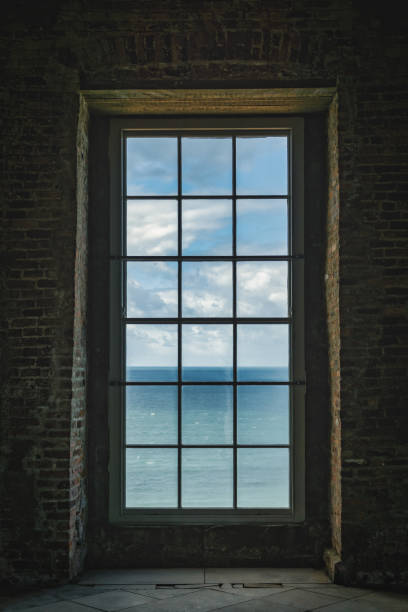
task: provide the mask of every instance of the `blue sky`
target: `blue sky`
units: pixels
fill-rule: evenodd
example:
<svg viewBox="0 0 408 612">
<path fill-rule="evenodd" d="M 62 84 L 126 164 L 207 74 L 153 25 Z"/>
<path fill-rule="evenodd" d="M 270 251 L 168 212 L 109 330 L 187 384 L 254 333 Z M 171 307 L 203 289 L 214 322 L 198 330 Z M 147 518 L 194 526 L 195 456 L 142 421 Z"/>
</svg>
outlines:
<svg viewBox="0 0 408 612">
<path fill-rule="evenodd" d="M 269 137 L 240 137 L 236 138 L 237 170 L 237 195 L 287 195 L 287 137 L 271 136 Z M 173 137 L 140 137 L 127 139 L 127 195 L 177 195 L 177 139 Z M 223 137 L 201 138 L 184 137 L 182 141 L 182 190 L 184 195 L 229 195 L 232 191 L 232 139 Z"/>
<path fill-rule="evenodd" d="M 177 192 L 177 139 L 173 137 L 160 138 L 129 138 L 127 148 L 127 195 L 157 195 L 155 200 L 127 200 L 127 255 L 177 255 L 178 233 L 177 200 L 164 200 L 161 196 L 175 196 Z M 232 195 L 232 138 L 197 138 L 187 137 L 182 139 L 182 193 L 187 196 L 182 200 L 182 250 L 184 255 L 232 255 L 232 199 L 190 200 L 190 195 Z M 242 195 L 284 195 L 287 191 L 286 137 L 238 137 L 237 142 L 237 194 Z M 287 254 L 287 199 L 247 199 L 237 200 L 237 255 L 268 255 Z M 128 262 L 127 267 L 127 309 L 129 317 L 177 317 L 177 262 Z M 237 315 L 243 317 L 287 316 L 287 262 L 237 262 Z M 228 262 L 184 262 L 182 273 L 183 316 L 206 317 L 232 316 L 232 264 Z M 127 334 L 127 365 L 177 366 L 177 342 L 176 325 L 130 325 Z M 279 366 L 287 364 L 288 346 L 286 325 L 266 326 L 242 325 L 238 334 L 238 361 L 241 366 Z M 183 331 L 183 365 L 228 366 L 232 361 L 232 326 L 214 324 L 210 326 L 188 325 Z"/>
</svg>

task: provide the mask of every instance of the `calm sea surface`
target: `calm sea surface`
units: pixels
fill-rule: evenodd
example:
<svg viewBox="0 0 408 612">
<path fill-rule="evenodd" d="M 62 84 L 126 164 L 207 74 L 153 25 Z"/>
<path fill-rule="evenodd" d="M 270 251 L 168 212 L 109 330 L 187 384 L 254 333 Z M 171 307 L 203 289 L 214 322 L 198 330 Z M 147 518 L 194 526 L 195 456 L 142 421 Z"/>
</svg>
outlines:
<svg viewBox="0 0 408 612">
<path fill-rule="evenodd" d="M 126 507 L 154 508 L 177 508 L 178 466 L 178 452 L 176 448 L 163 448 L 164 445 L 178 444 L 178 391 L 175 385 L 143 385 L 126 387 L 126 441 L 128 445 L 153 444 L 157 448 L 126 448 Z M 245 381 L 287 381 L 287 368 L 238 368 L 238 379 L 244 383 L 237 388 L 237 444 L 254 445 L 276 444 L 285 445 L 289 443 L 289 386 L 245 385 Z M 181 455 L 181 484 L 182 506 L 188 508 L 230 508 L 233 503 L 233 448 L 183 448 Z M 289 507 L 289 448 L 238 448 L 237 453 L 237 493 L 238 507 L 246 508 Z M 187 385 L 182 387 L 181 438 L 183 445 L 231 445 L 233 441 L 233 387 L 228 385 Z M 177 380 L 177 368 L 150 368 L 128 367 L 127 380 L 133 382 L 173 382 Z M 191 368 L 183 368 L 183 380 L 199 382 L 206 381 L 222 382 L 232 380 L 232 370 L 228 368 Z"/>
</svg>

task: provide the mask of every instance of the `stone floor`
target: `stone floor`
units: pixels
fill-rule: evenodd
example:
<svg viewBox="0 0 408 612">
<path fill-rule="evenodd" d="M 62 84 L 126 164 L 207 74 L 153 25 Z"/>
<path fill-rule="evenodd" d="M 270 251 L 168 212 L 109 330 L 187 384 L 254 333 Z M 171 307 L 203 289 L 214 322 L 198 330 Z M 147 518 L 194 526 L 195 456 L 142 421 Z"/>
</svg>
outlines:
<svg viewBox="0 0 408 612">
<path fill-rule="evenodd" d="M 319 610 L 330 612 L 383 612 L 408 611 L 408 595 L 343 587 L 331 584 L 323 572 L 310 569 L 235 568 L 217 569 L 190 568 L 186 569 L 124 570 L 102 570 L 87 572 L 77 584 L 39 590 L 13 597 L 0 597 L 0 610 L 10 611 L 67 612 L 91 612 L 97 610 L 107 612 L 207 612 L 218 610 L 225 612 L 293 612 Z"/>
</svg>

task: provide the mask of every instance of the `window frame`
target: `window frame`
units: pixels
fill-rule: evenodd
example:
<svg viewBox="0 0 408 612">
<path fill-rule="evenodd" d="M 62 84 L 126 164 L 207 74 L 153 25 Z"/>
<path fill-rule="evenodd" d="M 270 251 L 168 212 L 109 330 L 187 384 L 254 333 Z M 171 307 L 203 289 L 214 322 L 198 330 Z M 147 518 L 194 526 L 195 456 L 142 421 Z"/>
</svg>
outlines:
<svg viewBox="0 0 408 612">
<path fill-rule="evenodd" d="M 163 118 L 149 117 L 115 118 L 110 120 L 109 155 L 110 161 L 110 338 L 108 402 L 109 406 L 109 517 L 111 523 L 128 525 L 135 524 L 200 524 L 281 523 L 300 522 L 305 519 L 305 386 L 304 323 L 304 202 L 303 186 L 304 178 L 304 153 L 303 118 L 291 116 L 286 117 L 280 116 L 201 116 L 197 117 L 169 117 Z M 288 387 L 290 391 L 290 493 L 291 505 L 289 509 L 257 508 L 198 509 L 186 508 L 178 509 L 124 508 L 124 477 L 125 473 L 124 454 L 124 399 L 126 386 L 122 382 L 124 353 L 122 343 L 122 317 L 121 306 L 124 294 L 122 266 L 126 259 L 123 255 L 123 146 L 125 133 L 133 131 L 142 134 L 203 135 L 210 132 L 219 135 L 288 132 L 289 152 L 288 226 L 289 242 L 288 246 L 289 292 L 291 298 L 290 327 L 291 333 L 289 355 L 290 369 Z"/>
</svg>

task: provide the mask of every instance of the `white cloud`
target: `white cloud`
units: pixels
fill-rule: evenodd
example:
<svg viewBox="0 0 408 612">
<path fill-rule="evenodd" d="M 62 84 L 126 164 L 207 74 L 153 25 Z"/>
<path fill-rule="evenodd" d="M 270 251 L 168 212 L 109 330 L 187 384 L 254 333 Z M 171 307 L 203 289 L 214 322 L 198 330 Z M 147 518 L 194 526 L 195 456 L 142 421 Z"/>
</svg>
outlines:
<svg viewBox="0 0 408 612">
<path fill-rule="evenodd" d="M 172 200 L 161 200 L 147 200 L 128 201 L 127 210 L 127 241 L 128 255 L 177 255 L 177 250 L 178 223 L 177 218 L 177 202 Z M 230 201 L 218 200 L 202 200 L 197 201 L 185 200 L 183 204 L 182 220 L 183 224 L 183 251 L 194 245 L 195 251 L 202 252 L 201 243 L 206 242 L 206 254 L 231 254 L 231 228 L 232 210 Z"/>
<path fill-rule="evenodd" d="M 143 324 L 132 324 L 127 326 L 127 366 L 152 367 L 177 367 L 177 326 L 160 324 L 155 325 Z"/>
<path fill-rule="evenodd" d="M 178 312 L 177 305 L 177 264 L 173 262 L 128 262 L 127 267 L 127 317 L 176 317 Z"/>
<path fill-rule="evenodd" d="M 287 316 L 287 262 L 239 262 L 237 265 L 237 312 L 238 316 L 249 317 L 257 317 L 261 316 L 268 317 L 283 317 Z"/>
<path fill-rule="evenodd" d="M 128 255 L 177 255 L 177 202 L 170 200 L 137 200 L 135 201 L 128 201 L 127 208 L 127 249 Z"/>
<path fill-rule="evenodd" d="M 207 317 L 218 316 L 228 316 L 228 305 L 224 298 L 206 292 L 194 291 L 187 291 L 189 290 L 183 292 L 183 310 L 184 316 L 203 316 Z"/>
<path fill-rule="evenodd" d="M 194 246 L 195 251 L 202 252 L 201 243 L 206 242 L 206 255 L 217 254 L 231 254 L 231 234 L 232 212 L 232 205 L 230 200 L 187 200 L 183 201 L 182 221 L 183 239 L 183 250 L 186 251 L 189 247 Z M 223 237 L 222 244 L 218 244 L 217 237 L 217 231 L 224 230 L 227 235 Z"/>
<path fill-rule="evenodd" d="M 232 263 L 196 262 L 183 263 L 183 316 L 232 316 Z"/>
<path fill-rule="evenodd" d="M 177 290 L 168 290 L 166 291 L 159 291 L 157 294 L 160 298 L 164 304 L 171 306 L 176 306 L 175 312 L 176 311 L 177 312 L 178 297 L 178 293 Z"/>
<path fill-rule="evenodd" d="M 183 365 L 187 366 L 202 367 L 232 367 L 232 325 L 221 325 L 212 324 L 208 325 L 183 325 Z"/>
<path fill-rule="evenodd" d="M 177 316 L 177 291 L 171 290 L 162 290 L 156 292 L 144 289 L 140 287 L 132 286 L 128 286 L 127 317 L 168 317 Z"/>
</svg>

